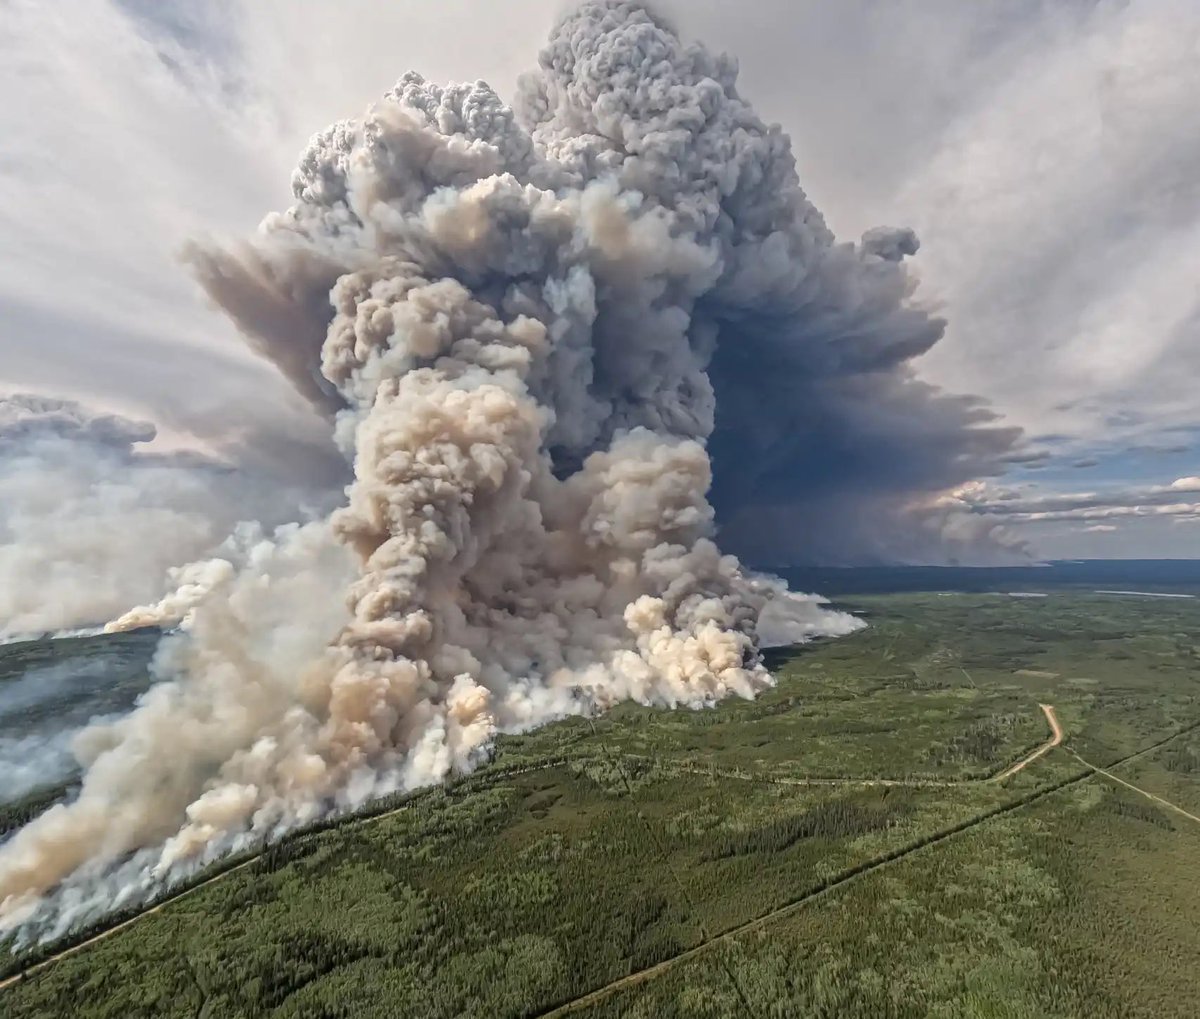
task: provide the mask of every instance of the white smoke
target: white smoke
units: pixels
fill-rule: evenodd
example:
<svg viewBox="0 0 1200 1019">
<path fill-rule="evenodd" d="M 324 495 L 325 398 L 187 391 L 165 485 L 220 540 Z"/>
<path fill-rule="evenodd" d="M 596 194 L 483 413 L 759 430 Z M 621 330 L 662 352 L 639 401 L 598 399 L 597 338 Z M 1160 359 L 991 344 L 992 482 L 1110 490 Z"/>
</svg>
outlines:
<svg viewBox="0 0 1200 1019">
<path fill-rule="evenodd" d="M 243 515 L 278 521 L 296 513 L 304 493 L 191 454 L 157 454 L 140 450 L 155 437 L 154 425 L 116 415 L 95 413 L 72 401 L 21 394 L 0 398 L 0 640 L 22 635 L 64 631 L 101 624 L 127 607 L 163 595 L 167 569 L 213 550 Z"/>
<path fill-rule="evenodd" d="M 179 590 L 116 621 L 115 626 L 181 620 L 181 632 L 164 639 L 155 667 L 164 678 L 127 717 L 86 730 L 74 745 L 86 768 L 78 798 L 48 811 L 0 847 L 0 918 L 30 935 L 55 933 L 230 849 L 389 792 L 430 784 L 482 762 L 497 736 L 625 701 L 700 708 L 732 695 L 751 697 L 772 683 L 758 656 L 764 642 L 848 632 L 858 622 L 747 570 L 716 547 L 709 451 L 718 405 L 708 370 L 720 339 L 727 362 L 743 322 L 748 352 L 765 350 L 768 308 L 783 340 L 797 348 L 783 369 L 837 376 L 845 400 L 853 373 L 886 372 L 935 341 L 941 325 L 906 305 L 912 286 L 900 261 L 916 244 L 907 231 L 874 231 L 860 248 L 837 244 L 799 188 L 787 138 L 762 124 L 736 93 L 733 62 L 683 44 L 635 3 L 588 2 L 558 26 L 514 113 L 484 83 L 439 88 L 410 73 L 359 121 L 340 123 L 314 138 L 293 180 L 296 203 L 241 245 L 195 248 L 190 258 L 207 290 L 311 400 L 336 410 L 336 439 L 355 467 L 345 504 L 324 520 L 273 530 L 241 528 L 217 555 L 175 574 Z"/>
<path fill-rule="evenodd" d="M 58 702 L 70 708 L 93 689 L 103 685 L 112 673 L 112 666 L 104 658 L 71 658 L 22 671 L 17 678 L 7 678 L 0 686 L 0 726 L 8 727 L 16 724 L 49 703 Z M 60 707 L 55 715 L 62 717 L 63 711 Z"/>
<path fill-rule="evenodd" d="M 152 604 L 135 606 L 104 626 L 105 632 L 119 632 L 148 627 L 169 628 L 181 623 L 186 624 L 191 622 L 193 610 L 207 599 L 216 587 L 233 579 L 234 567 L 228 559 L 215 558 L 191 563 L 181 567 L 173 567 L 167 572 L 172 588 L 164 597 Z"/>
<path fill-rule="evenodd" d="M 73 774 L 77 766 L 71 747 L 79 730 L 59 729 L 49 733 L 35 733 L 18 736 L 0 734 L 0 804 L 17 801 L 33 791 L 55 785 Z"/>
</svg>

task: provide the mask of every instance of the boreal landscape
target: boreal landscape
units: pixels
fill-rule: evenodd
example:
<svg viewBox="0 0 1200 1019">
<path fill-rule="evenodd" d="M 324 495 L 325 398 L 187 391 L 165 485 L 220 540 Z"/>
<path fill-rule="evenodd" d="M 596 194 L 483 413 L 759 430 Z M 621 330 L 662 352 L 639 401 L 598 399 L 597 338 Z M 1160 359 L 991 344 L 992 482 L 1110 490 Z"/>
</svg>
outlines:
<svg viewBox="0 0 1200 1019">
<path fill-rule="evenodd" d="M 1200 145 L 1200 3 L 815 0 L 438 0 L 80 0 L 0 3 L 0 502 L 0 1019 L 1195 1019 L 1200 995 Z"/>
<path fill-rule="evenodd" d="M 770 652 L 777 687 L 753 701 L 726 701 L 711 710 L 661 710 L 630 705 L 500 740 L 490 764 L 448 785 L 389 800 L 225 860 L 145 907 L 12 956 L 1 993 L 6 1016 L 154 1017 L 547 1016 L 1075 1017 L 1192 1016 L 1199 989 L 1200 634 L 1196 576 L 1146 577 L 1146 594 L 1099 594 L 1068 572 L 1044 571 L 1041 589 L 848 594 L 835 602 L 870 623 L 850 637 Z M 5 685 L 46 656 L 150 652 L 154 633 L 8 645 L 0 650 Z M 5 804 L 4 826 L 13 828 L 71 788 L 69 783 Z M 912 572 L 893 571 L 894 587 L 912 586 Z M 868 579 L 846 570 L 843 587 L 865 586 Z"/>
</svg>

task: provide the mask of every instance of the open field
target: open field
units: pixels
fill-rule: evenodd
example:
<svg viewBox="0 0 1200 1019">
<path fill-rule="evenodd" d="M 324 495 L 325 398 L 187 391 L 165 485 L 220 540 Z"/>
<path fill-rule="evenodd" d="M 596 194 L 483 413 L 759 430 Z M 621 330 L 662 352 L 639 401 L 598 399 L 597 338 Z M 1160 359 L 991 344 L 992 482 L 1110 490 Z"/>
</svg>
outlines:
<svg viewBox="0 0 1200 1019">
<path fill-rule="evenodd" d="M 0 1012 L 14 1017 L 451 1016 L 1060 1017 L 1193 1016 L 1200 993 L 1200 821 L 1200 710 L 1200 604 L 1191 599 L 1138 599 L 1070 592 L 1032 600 L 980 594 L 857 595 L 846 601 L 872 624 L 852 637 L 775 655 L 778 687 L 762 698 L 698 712 L 623 707 L 595 720 L 571 720 L 500 742 L 493 763 L 460 783 L 381 805 L 374 815 L 296 836 L 69 955 L 50 945 L 15 959 L 10 974 L 53 959 L 0 991 Z M 1054 744 L 1051 714 L 1062 727 L 1062 745 Z"/>
</svg>

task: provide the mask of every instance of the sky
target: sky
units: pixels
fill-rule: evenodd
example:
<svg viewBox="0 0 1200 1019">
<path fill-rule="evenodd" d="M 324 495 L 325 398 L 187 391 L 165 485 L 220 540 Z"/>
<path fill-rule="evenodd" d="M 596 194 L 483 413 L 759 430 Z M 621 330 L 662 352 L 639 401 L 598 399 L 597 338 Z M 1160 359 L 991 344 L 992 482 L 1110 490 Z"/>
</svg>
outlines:
<svg viewBox="0 0 1200 1019">
<path fill-rule="evenodd" d="M 874 225 L 913 226 L 922 246 L 908 263 L 920 277 L 920 298 L 949 320 L 946 337 L 916 363 L 922 378 L 951 392 L 978 395 L 1026 438 L 1008 473 L 942 494 L 945 505 L 996 523 L 1042 558 L 1200 557 L 1200 132 L 1200 7 L 1191 0 L 996 2 L 822 0 L 666 0 L 658 5 L 683 33 L 738 56 L 741 92 L 791 135 L 803 186 L 837 234 L 851 240 Z M 218 456 L 254 448 L 290 484 L 312 469 L 306 450 L 323 442 L 327 427 L 271 366 L 254 358 L 184 270 L 179 253 L 191 238 L 244 236 L 267 209 L 287 207 L 291 171 L 310 134 L 336 119 L 357 115 L 410 67 L 435 80 L 487 80 L 507 95 L 563 5 L 549 0 L 324 3 L 313 0 L 69 0 L 55 5 L 16 0 L 0 9 L 0 84 L 9 98 L 0 114 L 0 392 L 53 395 L 157 425 L 157 449 L 198 448 Z"/>
</svg>

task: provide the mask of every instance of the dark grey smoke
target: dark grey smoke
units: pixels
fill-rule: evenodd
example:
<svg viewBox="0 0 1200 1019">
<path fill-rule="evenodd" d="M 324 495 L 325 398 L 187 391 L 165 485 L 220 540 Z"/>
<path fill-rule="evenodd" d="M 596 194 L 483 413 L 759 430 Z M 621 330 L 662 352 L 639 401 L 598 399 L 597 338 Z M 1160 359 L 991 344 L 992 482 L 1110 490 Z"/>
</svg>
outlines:
<svg viewBox="0 0 1200 1019">
<path fill-rule="evenodd" d="M 218 556 L 178 574 L 178 591 L 113 623 L 182 622 L 156 661 L 165 677 L 129 716 L 89 736 L 93 752 L 77 800 L 32 822 L 0 849 L 0 926 L 48 930 L 111 905 L 113 893 L 140 894 L 164 877 L 326 813 L 475 768 L 501 734 L 631 701 L 700 708 L 730 696 L 752 697 L 773 683 L 760 651 L 770 640 L 844 634 L 862 624 L 752 572 L 716 546 L 709 448 L 721 459 L 715 491 L 733 538 L 758 532 L 775 516 L 769 551 L 816 549 L 825 536 L 808 525 L 820 507 L 825 529 L 861 553 L 860 524 L 880 543 L 904 528 L 976 540 L 941 490 L 997 465 L 1014 441 L 972 400 L 942 396 L 913 378 L 909 363 L 941 337 L 941 323 L 913 304 L 904 258 L 917 244 L 906 230 L 873 230 L 861 245 L 838 245 L 799 187 L 787 137 L 762 123 L 736 93 L 734 62 L 681 42 L 636 3 L 587 2 L 559 23 L 511 109 L 484 83 L 439 87 L 410 72 L 361 118 L 315 135 L 293 179 L 294 204 L 241 245 L 192 251 L 196 273 L 262 354 L 318 405 L 336 408 L 334 434 L 355 471 L 343 506 L 306 526 L 244 533 Z M 67 880 L 57 903 L 43 894 Z"/>
<path fill-rule="evenodd" d="M 540 57 L 543 72 L 523 80 L 514 115 L 483 83 L 440 89 L 410 73 L 387 98 L 463 140 L 457 167 L 440 154 L 413 177 L 391 177 L 386 198 L 405 209 L 439 186 L 461 187 L 490 173 L 509 173 L 514 183 L 558 191 L 604 182 L 662 217 L 672 235 L 693 238 L 698 261 L 671 286 L 650 279 L 642 289 L 621 280 L 622 301 L 610 301 L 603 281 L 581 294 L 568 276 L 522 292 L 531 305 L 556 313 L 563 336 L 553 372 L 560 397 L 553 453 L 559 475 L 569 474 L 619 428 L 642 424 L 681 436 L 710 438 L 714 477 L 712 496 L 725 545 L 762 563 L 847 562 L 988 557 L 1004 549 L 989 531 L 947 526 L 943 513 L 929 509 L 940 493 L 975 478 L 1001 473 L 1019 438 L 976 399 L 943 393 L 917 379 L 911 363 L 941 339 L 945 323 L 920 306 L 903 260 L 919 248 L 912 230 L 884 227 L 869 230 L 858 244 L 838 243 L 799 185 L 788 136 L 761 121 L 737 93 L 735 61 L 682 43 L 638 3 L 587 3 L 565 21 Z M 353 152 L 362 126 L 344 121 L 315 136 L 293 180 L 298 206 L 266 222 L 273 248 L 192 249 L 191 262 L 208 293 L 236 320 L 256 351 L 275 361 L 298 389 L 323 408 L 339 399 L 318 371 L 319 351 L 334 311 L 327 296 L 337 276 L 356 268 L 358 236 L 377 227 L 355 216 Z M 498 195 L 493 205 L 495 243 L 506 247 L 465 260 L 429 239 L 424 242 L 438 273 L 499 297 L 504 284 L 538 262 L 524 211 L 505 222 Z M 411 174 L 415 160 L 376 128 L 373 172 L 387 173 L 388 160 Z"/>
<path fill-rule="evenodd" d="M 110 448 L 128 456 L 136 444 L 152 441 L 157 431 L 151 423 L 127 418 L 118 415 L 90 412 L 77 402 L 32 394 L 15 394 L 0 398 L 0 452 L 12 455 L 15 450 L 24 445 L 51 438 L 93 444 Z"/>
</svg>

